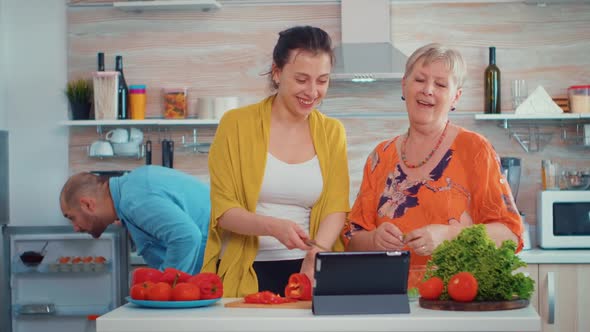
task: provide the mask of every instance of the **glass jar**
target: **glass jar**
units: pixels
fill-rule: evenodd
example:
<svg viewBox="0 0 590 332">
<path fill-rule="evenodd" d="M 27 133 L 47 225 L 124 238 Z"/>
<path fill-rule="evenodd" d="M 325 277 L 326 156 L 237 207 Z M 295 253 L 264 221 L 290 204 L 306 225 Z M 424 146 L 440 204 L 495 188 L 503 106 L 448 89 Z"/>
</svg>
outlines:
<svg viewBox="0 0 590 332">
<path fill-rule="evenodd" d="M 169 119 L 179 119 L 186 118 L 187 114 L 187 88 L 164 88 L 163 91 L 164 118 Z"/>
<path fill-rule="evenodd" d="M 571 113 L 590 113 L 590 85 L 580 85 L 578 86 L 570 86 L 568 89 L 568 93 Z"/>
</svg>

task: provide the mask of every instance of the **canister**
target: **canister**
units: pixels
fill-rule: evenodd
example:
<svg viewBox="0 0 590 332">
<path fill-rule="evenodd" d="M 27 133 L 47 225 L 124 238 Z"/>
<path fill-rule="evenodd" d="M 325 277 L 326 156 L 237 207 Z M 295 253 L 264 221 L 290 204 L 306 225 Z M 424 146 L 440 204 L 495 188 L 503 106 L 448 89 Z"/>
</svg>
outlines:
<svg viewBox="0 0 590 332">
<path fill-rule="evenodd" d="M 572 113 L 590 113 L 590 85 L 577 85 L 575 86 L 570 86 L 568 89 L 568 98 L 569 96 L 570 109 Z"/>
<path fill-rule="evenodd" d="M 129 106 L 131 115 L 131 119 L 136 120 L 140 120 L 145 119 L 146 107 L 146 85 L 129 85 Z"/>
<path fill-rule="evenodd" d="M 93 72 L 93 79 L 95 120 L 112 120 L 117 119 L 118 81 L 119 73 L 115 71 L 106 71 L 102 72 Z"/>
</svg>

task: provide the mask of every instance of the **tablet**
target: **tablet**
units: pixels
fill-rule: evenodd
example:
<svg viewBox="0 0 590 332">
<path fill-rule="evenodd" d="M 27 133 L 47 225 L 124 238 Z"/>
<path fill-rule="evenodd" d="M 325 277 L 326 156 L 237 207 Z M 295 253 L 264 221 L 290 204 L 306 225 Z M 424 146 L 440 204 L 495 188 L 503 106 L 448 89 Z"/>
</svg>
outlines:
<svg viewBox="0 0 590 332">
<path fill-rule="evenodd" d="M 406 294 L 409 270 L 410 256 L 409 251 L 372 251 L 368 252 L 320 252 L 316 255 L 315 268 L 315 280 L 314 295 L 360 295 L 383 294 Z"/>
</svg>

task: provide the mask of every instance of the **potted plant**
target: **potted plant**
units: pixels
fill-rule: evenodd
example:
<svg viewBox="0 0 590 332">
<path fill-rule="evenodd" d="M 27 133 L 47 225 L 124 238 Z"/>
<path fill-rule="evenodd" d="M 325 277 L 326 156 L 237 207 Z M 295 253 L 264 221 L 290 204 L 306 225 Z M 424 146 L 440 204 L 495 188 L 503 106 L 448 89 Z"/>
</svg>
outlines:
<svg viewBox="0 0 590 332">
<path fill-rule="evenodd" d="M 85 79 L 79 79 L 68 82 L 65 93 L 69 101 L 72 112 L 72 120 L 82 120 L 89 119 L 90 115 L 91 103 L 92 105 L 93 90 L 92 81 Z"/>
</svg>

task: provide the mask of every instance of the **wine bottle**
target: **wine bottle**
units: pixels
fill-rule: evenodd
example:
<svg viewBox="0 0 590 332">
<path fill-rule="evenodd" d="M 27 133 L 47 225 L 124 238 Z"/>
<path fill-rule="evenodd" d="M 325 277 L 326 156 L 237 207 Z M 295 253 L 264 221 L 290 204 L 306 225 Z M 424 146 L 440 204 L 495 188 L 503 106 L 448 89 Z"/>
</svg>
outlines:
<svg viewBox="0 0 590 332">
<path fill-rule="evenodd" d="M 105 71 L 104 60 L 104 54 L 103 52 L 99 52 L 98 55 L 98 66 L 97 70 L 100 71 Z"/>
<path fill-rule="evenodd" d="M 125 80 L 123 70 L 123 63 L 122 56 L 116 56 L 116 63 L 115 68 L 119 73 L 118 92 L 118 119 L 129 119 L 128 104 L 128 87 Z"/>
<path fill-rule="evenodd" d="M 500 71 L 496 64 L 495 47 L 489 47 L 489 64 L 485 70 L 485 74 L 484 81 L 485 79 L 484 96 L 484 113 L 489 114 L 497 114 L 501 113 L 501 78 Z"/>
</svg>

